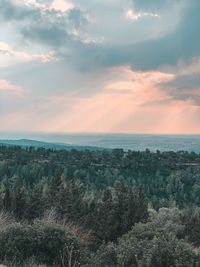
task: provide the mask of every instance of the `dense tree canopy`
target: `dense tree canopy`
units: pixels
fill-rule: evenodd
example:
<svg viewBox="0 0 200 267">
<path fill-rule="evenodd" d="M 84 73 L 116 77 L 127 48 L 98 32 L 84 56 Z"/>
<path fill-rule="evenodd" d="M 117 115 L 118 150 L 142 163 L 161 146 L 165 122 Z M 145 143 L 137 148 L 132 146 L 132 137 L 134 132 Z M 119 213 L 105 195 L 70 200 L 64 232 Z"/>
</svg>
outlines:
<svg viewBox="0 0 200 267">
<path fill-rule="evenodd" d="M 12 220 L 6 223 L 0 215 L 0 258 L 2 262 L 11 261 L 17 264 L 28 266 L 27 260 L 33 259 L 36 264 L 45 264 L 49 266 L 83 266 L 87 267 L 124 266 L 164 266 L 200 266 L 199 254 L 200 236 L 200 155 L 183 151 L 177 152 L 159 152 L 153 153 L 148 150 L 142 152 L 136 151 L 125 152 L 121 149 L 115 149 L 111 151 L 79 151 L 75 150 L 67 151 L 63 150 L 57 151 L 40 148 L 36 149 L 32 147 L 25 149 L 18 147 L 12 147 L 0 146 L 0 210 L 5 214 L 11 214 Z"/>
</svg>

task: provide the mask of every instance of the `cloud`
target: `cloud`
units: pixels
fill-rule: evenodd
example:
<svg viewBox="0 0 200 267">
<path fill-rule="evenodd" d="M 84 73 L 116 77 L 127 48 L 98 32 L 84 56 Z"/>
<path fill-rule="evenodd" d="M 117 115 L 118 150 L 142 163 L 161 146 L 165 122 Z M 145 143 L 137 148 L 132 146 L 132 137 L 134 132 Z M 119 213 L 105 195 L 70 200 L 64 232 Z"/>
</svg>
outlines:
<svg viewBox="0 0 200 267">
<path fill-rule="evenodd" d="M 165 39 L 154 39 L 159 36 L 161 21 L 150 28 L 147 20 L 137 25 L 138 29 L 127 21 L 126 16 L 133 20 L 140 17 L 153 18 L 158 15 L 150 12 L 146 12 L 134 14 L 132 9 L 123 7 L 120 1 L 117 1 L 114 9 L 112 3 L 104 3 L 78 2 L 72 6 L 68 1 L 66 4 L 70 8 L 65 11 L 58 8 L 60 2 L 53 2 L 46 4 L 42 4 L 37 1 L 30 0 L 26 4 L 14 4 L 9 1 L 1 0 L 1 18 L 7 21 L 16 21 L 15 27 L 21 35 L 21 39 L 28 45 L 36 44 L 52 48 L 56 51 L 58 55 L 71 61 L 73 66 L 80 70 L 89 69 L 100 66 L 100 67 L 117 65 L 130 64 L 137 69 L 153 69 L 162 63 L 165 63 L 166 58 L 170 60 L 173 56 L 164 58 L 163 54 L 166 48 Z M 138 54 L 145 53 L 143 61 Z M 117 30 L 113 32 L 113 25 L 116 25 Z M 168 50 L 173 49 L 173 44 L 170 44 Z M 172 63 L 177 61 L 172 59 Z M 163 26 L 165 29 L 170 27 Z M 171 38 L 169 35 L 165 38 Z M 144 41 L 145 37 L 148 41 Z M 152 29 L 154 33 L 152 36 Z"/>
<path fill-rule="evenodd" d="M 66 1 L 62 0 L 55 0 L 50 4 L 41 4 L 34 0 L 24 1 L 18 1 L 14 3 L 9 0 L 0 0 L 0 6 L 1 10 L 0 19 L 6 22 L 15 22 L 14 26 L 20 35 L 17 37 L 21 36 L 20 41 L 26 45 L 31 45 L 34 41 L 35 45 L 42 45 L 48 47 L 54 47 L 59 51 L 60 47 L 66 47 L 70 46 L 78 39 L 80 39 L 78 35 L 73 33 L 78 30 L 84 25 L 87 24 L 87 14 L 83 12 L 77 8 L 73 8 L 73 5 Z"/>
<path fill-rule="evenodd" d="M 0 43 L 0 58 L 1 60 L 0 67 L 5 67 L 10 65 L 19 63 L 23 62 L 34 61 L 40 61 L 44 63 L 47 62 L 51 61 L 56 60 L 55 56 L 54 55 L 54 51 L 51 51 L 47 54 L 31 54 L 24 52 L 15 50 L 10 48 L 8 44 L 1 42 Z"/>
<path fill-rule="evenodd" d="M 70 9 L 74 8 L 74 6 L 70 1 L 62 0 L 53 0 L 53 1 L 50 6 L 50 8 L 64 12 Z"/>
<path fill-rule="evenodd" d="M 33 6 L 42 10 L 42 11 L 51 10 L 53 9 L 59 11 L 64 12 L 74 7 L 74 6 L 70 1 L 64 0 L 41 0 L 43 1 L 35 0 L 10 0 L 11 3 L 15 5 L 23 5 L 21 4 L 28 6 Z"/>
<path fill-rule="evenodd" d="M 161 85 L 174 82 L 177 77 L 173 74 L 166 73 L 159 71 L 133 71 L 130 66 L 124 66 L 108 68 L 88 73 L 77 73 L 71 72 L 63 66 L 63 72 L 60 77 L 56 80 L 57 75 L 61 69 L 61 62 L 56 62 L 58 71 L 53 73 L 54 68 L 46 74 L 39 69 L 37 70 L 44 76 L 48 75 L 49 83 L 46 85 L 52 86 L 52 90 L 46 89 L 41 90 L 38 84 L 42 83 L 44 89 L 45 85 L 43 81 L 38 81 L 28 95 L 26 94 L 22 102 L 16 102 L 13 98 L 11 107 L 7 107 L 10 102 L 4 107 L 4 115 L 0 116 L 0 122 L 4 130 L 9 130 L 13 129 L 34 131 L 83 132 L 95 131 L 98 132 L 134 132 L 139 133 L 143 132 L 154 133 L 176 133 L 180 132 L 187 133 L 198 133 L 200 122 L 200 108 L 190 99 L 176 99 L 172 94 L 173 90 L 169 87 L 163 88 Z M 57 81 L 65 74 L 66 78 L 62 85 L 64 89 L 58 90 L 61 86 Z M 32 79 L 35 80 L 38 75 L 35 76 L 33 70 L 31 77 L 24 73 L 28 80 Z M 48 62 L 47 65 L 56 64 L 53 62 Z M 12 84 L 22 84 L 18 83 L 12 82 Z M 196 91 L 196 96 L 198 95 L 198 91 Z"/>
<path fill-rule="evenodd" d="M 180 4 L 180 0 L 161 0 L 163 1 L 157 0 L 132 0 L 134 8 L 138 11 L 151 12 L 156 12 L 161 11 L 168 6 L 172 6 L 174 3 L 175 2 L 178 4 Z"/>
<path fill-rule="evenodd" d="M 0 14 L 0 18 L 4 20 L 5 21 L 15 21 L 28 20 L 32 19 L 33 21 L 41 18 L 41 14 L 39 10 L 39 9 L 30 8 L 24 5 L 16 6 L 12 1 L 8 0 L 0 0 L 0 10 L 1 10 Z"/>
<path fill-rule="evenodd" d="M 81 11 L 80 9 L 76 7 L 77 8 L 73 7 L 75 8 L 69 10 L 68 14 L 68 18 L 70 22 L 71 22 L 75 29 L 79 29 L 83 26 L 87 25 L 89 23 L 88 19 L 89 21 L 88 13 L 86 12 Z"/>
<path fill-rule="evenodd" d="M 169 90 L 170 88 L 170 95 L 176 100 L 187 100 L 192 101 L 193 105 L 199 106 L 200 108 L 200 77 L 199 73 L 195 73 L 191 74 L 179 75 L 172 81 L 161 83 L 161 87 L 165 90 Z"/>
<path fill-rule="evenodd" d="M 199 87 L 200 87 L 200 75 L 198 74 L 194 74 L 192 75 L 182 75 L 177 77 L 174 81 L 170 82 L 166 85 L 171 86 L 172 86 L 176 88 L 178 91 L 188 89 L 188 90 L 193 89 Z"/>
<path fill-rule="evenodd" d="M 125 46 L 112 47 L 111 49 L 107 48 L 103 49 L 103 64 L 107 65 L 118 64 L 132 64 L 133 69 L 148 70 L 152 69 L 156 69 L 164 65 L 176 65 L 180 59 L 181 60 L 188 62 L 194 57 L 200 55 L 200 29 L 198 26 L 200 23 L 200 18 L 198 14 L 198 11 L 200 7 L 200 1 L 194 0 L 182 12 L 182 18 L 179 25 L 176 30 L 162 37 L 149 40 L 135 44 L 129 44 Z"/>
<path fill-rule="evenodd" d="M 131 9 L 129 9 L 126 13 L 126 17 L 131 20 L 137 20 L 142 17 L 153 17 L 158 18 L 159 16 L 158 14 L 154 13 L 145 12 L 143 13 L 139 12 L 135 12 Z"/>
<path fill-rule="evenodd" d="M 75 1 L 71 4 L 63 0 L 50 2 L 45 4 L 37 1 L 29 0 L 27 5 L 23 4 L 14 4 L 9 1 L 0 0 L 1 18 L 5 21 L 16 21 L 15 27 L 21 35 L 21 39 L 25 44 L 43 46 L 47 49 L 53 49 L 60 58 L 69 62 L 80 71 L 90 70 L 96 67 L 101 67 L 125 65 L 131 65 L 134 70 L 153 70 L 165 65 L 176 65 L 179 60 L 190 61 L 192 57 L 200 55 L 200 30 L 198 26 L 200 22 L 198 11 L 200 4 L 198 0 L 194 0 L 190 2 L 181 1 L 183 2 L 167 0 L 169 1 L 133 1 L 134 10 L 125 0 L 127 6 L 123 7 L 121 2 L 116 1 L 116 8 L 111 9 L 111 3 L 96 3 Z M 181 18 L 176 28 L 170 27 L 170 31 L 167 30 L 167 25 L 174 22 L 178 16 L 181 12 Z M 159 27 L 163 22 L 163 16 L 167 22 L 163 29 Z M 172 8 L 173 17 L 170 17 L 169 5 Z M 149 18 L 154 26 L 150 27 Z M 118 28 L 113 32 L 114 24 Z M 152 22 L 156 18 L 160 22 Z M 106 7 L 110 11 L 107 15 Z M 141 23 L 139 18 L 144 18 Z M 132 23 L 138 23 L 135 27 Z M 161 13 L 158 11 L 162 9 Z"/>
<path fill-rule="evenodd" d="M 117 31 L 117 36 L 113 36 L 110 32 L 113 42 L 108 41 L 106 36 L 103 43 L 88 43 L 88 45 L 78 45 L 74 47 L 70 58 L 76 68 L 80 70 L 88 70 L 95 67 L 102 67 L 122 65 L 131 65 L 134 70 L 154 70 L 167 65 L 176 66 L 180 60 L 189 64 L 192 60 L 192 58 L 200 56 L 200 29 L 198 26 L 200 23 L 200 18 L 198 14 L 198 11 L 200 7 L 200 1 L 194 0 L 191 2 L 187 2 L 187 6 L 184 0 L 182 3 L 175 1 L 174 14 L 172 9 L 173 16 L 168 13 L 165 18 L 169 24 L 175 17 L 179 17 L 180 12 L 180 18 L 175 28 L 172 28 L 170 32 L 166 30 L 154 35 L 148 37 L 146 40 L 138 41 L 137 36 L 132 34 L 131 30 L 135 29 L 133 24 L 131 29 L 125 22 L 120 22 L 128 28 L 120 31 L 120 25 Z M 149 32 L 153 33 L 148 22 L 145 31 L 149 28 Z M 104 31 L 109 32 L 109 24 L 107 22 L 107 30 Z M 124 32 L 130 34 L 125 39 Z M 134 36 L 137 41 L 133 41 L 130 36 Z M 160 23 L 162 18 L 162 14 L 161 17 L 158 23 Z M 112 25 L 116 22 L 112 21 Z M 142 31 L 143 35 L 144 37 L 144 31 Z M 107 19 L 105 15 L 105 20 Z"/>
<path fill-rule="evenodd" d="M 0 92 L 3 93 L 1 92 L 8 94 L 18 96 L 22 96 L 22 95 L 24 91 L 22 87 L 17 85 L 13 84 L 10 82 L 9 81 L 0 79 Z"/>
<path fill-rule="evenodd" d="M 64 44 L 69 45 L 69 44 L 71 40 L 70 36 L 65 30 L 61 28 L 57 28 L 56 26 L 52 25 L 47 26 L 47 25 L 43 27 L 34 25 L 36 26 L 27 27 L 22 29 L 21 32 L 23 36 L 27 39 L 35 42 L 39 42 L 46 45 L 56 48 L 57 47 L 59 47 Z"/>
<path fill-rule="evenodd" d="M 174 74 L 174 79 L 170 81 L 165 82 L 161 82 L 160 87 L 164 90 L 170 91 L 170 94 L 174 100 L 186 100 L 190 101 L 196 106 L 200 106 L 200 58 L 193 58 L 190 64 L 185 63 L 187 62 L 180 61 L 177 66 L 173 67 L 168 66 L 168 67 L 163 68 L 164 73 L 165 72 L 173 72 Z"/>
</svg>

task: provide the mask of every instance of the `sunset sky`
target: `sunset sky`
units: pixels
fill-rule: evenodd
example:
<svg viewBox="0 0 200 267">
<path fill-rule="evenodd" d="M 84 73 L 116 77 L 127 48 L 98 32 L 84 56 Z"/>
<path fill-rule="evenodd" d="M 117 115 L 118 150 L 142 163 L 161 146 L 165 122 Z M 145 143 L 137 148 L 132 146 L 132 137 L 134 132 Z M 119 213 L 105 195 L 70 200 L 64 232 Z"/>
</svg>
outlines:
<svg viewBox="0 0 200 267">
<path fill-rule="evenodd" d="M 0 131 L 76 132 L 160 133 L 200 133 L 200 0 L 50 0 L 0 0 Z"/>
</svg>

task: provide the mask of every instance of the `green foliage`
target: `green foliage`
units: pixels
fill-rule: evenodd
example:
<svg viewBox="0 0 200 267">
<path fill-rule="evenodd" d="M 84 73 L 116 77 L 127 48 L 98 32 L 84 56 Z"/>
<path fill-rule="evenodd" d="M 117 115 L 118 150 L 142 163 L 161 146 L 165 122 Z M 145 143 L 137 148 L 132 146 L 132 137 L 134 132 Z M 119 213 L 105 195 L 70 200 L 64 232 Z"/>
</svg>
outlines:
<svg viewBox="0 0 200 267">
<path fill-rule="evenodd" d="M 139 224 L 133 227 L 131 231 L 120 238 L 119 239 L 117 245 L 110 243 L 106 246 L 100 247 L 96 254 L 91 257 L 90 262 L 86 266 L 90 267 L 95 266 L 102 267 L 106 266 L 115 267 L 129 267 L 133 266 L 150 267 L 175 267 L 173 266 L 182 267 L 199 266 L 200 262 L 200 257 L 194 252 L 193 248 L 184 242 L 177 239 L 174 234 L 165 232 L 163 228 L 157 229 L 151 222 L 146 224 Z"/>
<path fill-rule="evenodd" d="M 0 210 L 11 213 L 13 217 L 7 216 L 4 212 L 0 213 L 0 259 L 2 263 L 6 259 L 11 262 L 16 262 L 16 266 L 36 266 L 41 263 L 50 266 L 67 266 L 108 267 L 127 267 L 131 266 L 146 267 L 163 267 L 173 266 L 181 267 L 200 266 L 198 246 L 200 246 L 200 155 L 186 152 L 160 152 L 152 153 L 148 150 L 141 152 L 131 151 L 125 152 L 121 149 L 115 149 L 111 152 L 107 151 L 67 151 L 63 150 L 59 151 L 40 149 L 1 146 L 0 151 Z M 41 220 L 44 216 L 48 217 L 47 221 Z M 47 210 L 54 211 L 47 216 Z"/>
<path fill-rule="evenodd" d="M 34 256 L 36 261 L 41 264 L 41 263 L 46 264 L 49 266 L 53 266 L 53 264 L 58 264 L 60 267 L 63 261 L 67 264 L 69 258 L 69 254 L 72 250 L 72 256 L 71 258 L 72 264 L 75 260 L 78 261 L 80 252 L 80 244 L 76 236 L 65 227 L 61 226 L 61 225 L 38 221 L 32 225 L 12 224 L 0 231 L 0 260 L 2 261 L 5 259 L 12 261 L 16 260 L 17 262 L 22 263 L 29 258 Z"/>
<path fill-rule="evenodd" d="M 148 217 L 147 205 L 148 206 L 146 199 L 141 189 L 133 188 L 129 188 L 121 182 L 113 190 L 107 189 L 100 200 L 96 202 L 95 209 L 94 209 L 90 218 L 87 223 L 94 231 L 97 241 L 101 242 L 116 241 L 118 237 L 129 231 L 134 224 L 142 221 L 145 222 Z"/>
<path fill-rule="evenodd" d="M 200 263 L 200 258 L 196 256 L 196 254 L 189 245 L 182 241 L 179 241 L 175 236 L 166 234 L 164 235 L 157 237 L 159 238 L 154 238 L 150 243 L 151 247 L 149 251 L 148 252 L 148 258 L 146 259 L 147 265 L 148 266 L 163 267 L 174 266 L 185 267 L 194 266 L 198 266 Z"/>
<path fill-rule="evenodd" d="M 103 244 L 96 252 L 91 255 L 91 257 L 85 265 L 82 266 L 86 267 L 94 267 L 92 266 L 99 267 L 112 267 L 117 266 L 117 260 L 116 245 L 112 243 L 108 243 L 107 245 Z"/>
<path fill-rule="evenodd" d="M 184 233 L 186 236 L 189 242 L 190 242 L 196 246 L 200 247 L 200 208 L 194 207 L 193 207 L 185 210 L 182 216 L 182 220 L 184 227 Z"/>
<path fill-rule="evenodd" d="M 84 193 L 83 186 L 79 183 L 73 182 L 75 181 L 69 181 L 69 182 L 63 185 L 63 184 L 60 185 L 55 195 L 54 205 L 56 209 L 58 217 L 61 220 L 65 219 L 67 221 L 72 221 L 76 222 L 80 219 L 84 212 L 83 201 Z"/>
<path fill-rule="evenodd" d="M 149 209 L 149 220 L 154 227 L 156 227 L 157 231 L 158 229 L 162 229 L 167 233 L 172 233 L 178 237 L 181 238 L 185 237 L 184 236 L 184 226 L 182 223 L 182 216 L 183 212 L 177 208 L 160 208 L 157 213 L 155 210 L 151 209 Z"/>
<path fill-rule="evenodd" d="M 15 201 L 12 197 L 18 189 L 23 187 L 26 190 L 31 191 L 35 186 L 40 187 L 43 193 L 47 187 L 52 196 L 57 193 L 60 183 L 60 177 L 63 172 L 65 176 L 66 181 L 78 181 L 85 187 L 88 192 L 98 192 L 114 186 L 121 178 L 127 186 L 141 186 L 143 189 L 148 200 L 152 203 L 154 208 L 158 209 L 163 206 L 168 207 L 172 205 L 176 205 L 182 209 L 192 204 L 200 206 L 200 155 L 183 151 L 175 152 L 171 151 L 167 152 L 159 152 L 153 153 L 148 150 L 144 151 L 131 151 L 125 152 L 121 149 L 115 149 L 111 152 L 107 151 L 78 151 L 74 150 L 68 151 L 63 150 L 57 151 L 50 149 L 33 148 L 25 149 L 18 147 L 12 147 L 0 146 L 0 207 L 4 206 L 8 211 Z M 53 199 L 49 198 L 48 203 L 52 204 Z M 19 198 L 22 197 L 22 192 L 18 192 Z M 10 199 L 8 193 L 7 189 L 9 189 Z"/>
</svg>

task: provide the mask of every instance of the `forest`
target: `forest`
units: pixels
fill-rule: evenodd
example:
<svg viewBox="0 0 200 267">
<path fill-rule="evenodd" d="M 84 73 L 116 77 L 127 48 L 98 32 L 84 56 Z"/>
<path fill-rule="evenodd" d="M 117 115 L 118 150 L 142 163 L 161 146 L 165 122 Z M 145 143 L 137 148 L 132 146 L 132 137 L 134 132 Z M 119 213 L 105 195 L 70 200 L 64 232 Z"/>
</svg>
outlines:
<svg viewBox="0 0 200 267">
<path fill-rule="evenodd" d="M 62 267 L 66 266 L 101 267 L 163 267 L 183 267 L 200 267 L 200 154 L 185 151 L 151 152 L 148 148 L 144 151 L 124 151 L 120 149 L 92 151 L 86 150 L 81 151 L 73 149 L 71 151 L 29 147 L 25 148 L 18 146 L 2 146 L 0 148 L 0 264 L 7 266 L 46 266 Z"/>
</svg>

